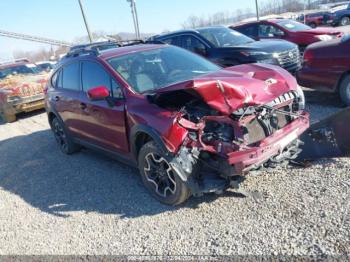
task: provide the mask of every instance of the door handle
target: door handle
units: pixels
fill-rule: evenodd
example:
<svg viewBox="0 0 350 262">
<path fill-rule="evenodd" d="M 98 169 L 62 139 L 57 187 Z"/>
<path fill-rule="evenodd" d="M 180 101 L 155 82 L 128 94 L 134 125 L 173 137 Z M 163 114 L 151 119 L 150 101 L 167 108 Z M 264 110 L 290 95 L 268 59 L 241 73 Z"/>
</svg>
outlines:
<svg viewBox="0 0 350 262">
<path fill-rule="evenodd" d="M 59 96 L 55 96 L 54 99 L 54 101 L 59 101 L 60 99 L 60 97 Z"/>
<path fill-rule="evenodd" d="M 83 110 L 86 109 L 87 105 L 84 103 L 80 103 L 79 107 Z"/>
</svg>

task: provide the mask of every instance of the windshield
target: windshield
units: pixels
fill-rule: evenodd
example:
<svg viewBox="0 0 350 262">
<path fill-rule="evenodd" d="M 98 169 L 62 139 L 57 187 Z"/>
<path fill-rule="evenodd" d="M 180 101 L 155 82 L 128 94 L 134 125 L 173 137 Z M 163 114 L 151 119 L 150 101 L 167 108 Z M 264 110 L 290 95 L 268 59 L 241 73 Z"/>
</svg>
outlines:
<svg viewBox="0 0 350 262">
<path fill-rule="evenodd" d="M 277 24 L 281 26 L 287 30 L 294 32 L 301 31 L 309 30 L 312 29 L 312 28 L 306 25 L 295 21 L 289 20 L 279 20 L 281 21 L 277 21 Z"/>
<path fill-rule="evenodd" d="M 201 57 L 181 48 L 173 46 L 168 46 L 151 50 L 138 52 L 117 57 L 108 60 L 109 64 L 120 74 L 137 93 L 151 92 L 153 90 L 157 90 L 175 83 L 189 80 L 201 75 L 220 70 L 221 68 Z"/>
<path fill-rule="evenodd" d="M 5 78 L 8 76 L 12 75 L 21 74 L 35 74 L 40 72 L 40 71 L 35 65 L 29 64 L 27 65 L 25 65 L 15 66 L 3 69 L 0 69 L 0 79 Z"/>
<path fill-rule="evenodd" d="M 43 71 L 47 71 L 52 69 L 55 67 L 50 63 L 40 63 L 42 64 L 37 64 L 37 66 L 38 70 Z"/>
<path fill-rule="evenodd" d="M 253 39 L 238 32 L 224 27 L 221 28 L 214 28 L 198 29 L 199 33 L 216 47 L 228 47 L 246 44 L 250 43 L 255 41 Z"/>
</svg>

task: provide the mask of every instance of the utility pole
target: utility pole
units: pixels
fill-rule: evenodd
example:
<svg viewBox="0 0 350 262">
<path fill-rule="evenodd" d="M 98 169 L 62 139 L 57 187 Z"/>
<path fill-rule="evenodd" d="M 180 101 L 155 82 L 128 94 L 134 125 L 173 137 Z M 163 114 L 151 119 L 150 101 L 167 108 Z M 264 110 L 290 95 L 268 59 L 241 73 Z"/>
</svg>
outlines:
<svg viewBox="0 0 350 262">
<path fill-rule="evenodd" d="M 260 20 L 259 15 L 259 11 L 258 0 L 255 0 L 256 8 L 256 13 L 257 21 L 259 21 Z"/>
<path fill-rule="evenodd" d="M 135 0 L 128 0 L 126 1 L 130 3 L 130 6 L 133 19 L 134 26 L 136 39 L 140 39 L 141 38 L 140 35 L 139 26 L 138 17 L 137 13 Z"/>
<path fill-rule="evenodd" d="M 85 25 L 88 35 L 90 42 L 91 43 L 93 42 L 93 38 L 90 31 L 87 20 L 85 14 L 83 5 L 81 0 L 79 0 L 79 3 L 81 11 Z"/>
</svg>

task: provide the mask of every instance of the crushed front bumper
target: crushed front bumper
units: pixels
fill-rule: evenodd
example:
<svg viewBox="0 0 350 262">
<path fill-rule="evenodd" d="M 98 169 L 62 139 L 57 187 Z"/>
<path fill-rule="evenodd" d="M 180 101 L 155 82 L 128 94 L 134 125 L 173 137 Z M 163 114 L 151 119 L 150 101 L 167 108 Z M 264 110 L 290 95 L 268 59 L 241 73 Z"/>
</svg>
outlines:
<svg viewBox="0 0 350 262">
<path fill-rule="evenodd" d="M 234 166 L 237 174 L 245 174 L 249 171 L 257 168 L 269 160 L 269 159 L 282 153 L 286 147 L 298 139 L 303 132 L 308 129 L 309 125 L 309 114 L 305 112 L 300 117 L 281 129 L 276 131 L 275 133 L 259 142 L 258 146 L 247 148 L 229 153 L 228 156 L 228 160 L 229 164 Z"/>
</svg>

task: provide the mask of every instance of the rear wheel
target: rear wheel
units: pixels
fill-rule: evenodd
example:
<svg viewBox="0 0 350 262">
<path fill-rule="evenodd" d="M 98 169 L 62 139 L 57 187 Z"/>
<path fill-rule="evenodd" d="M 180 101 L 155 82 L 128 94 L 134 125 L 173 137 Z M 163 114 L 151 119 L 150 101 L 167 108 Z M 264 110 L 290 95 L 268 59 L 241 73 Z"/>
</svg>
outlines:
<svg viewBox="0 0 350 262">
<path fill-rule="evenodd" d="M 343 102 L 348 106 L 350 106 L 350 75 L 349 75 L 344 78 L 343 79 L 340 84 L 340 88 L 339 90 L 340 96 Z"/>
<path fill-rule="evenodd" d="M 142 179 L 145 186 L 154 198 L 161 202 L 168 205 L 177 205 L 186 201 L 191 194 L 189 189 L 172 168 L 169 163 L 170 159 L 160 150 L 155 142 L 152 141 L 145 144 L 141 149 L 138 158 L 138 164 Z"/>
<path fill-rule="evenodd" d="M 341 17 L 340 24 L 341 26 L 345 26 L 350 24 L 350 17 L 343 17 L 342 19 Z"/>
<path fill-rule="evenodd" d="M 62 123 L 59 119 L 55 117 L 52 121 L 51 126 L 53 132 L 57 143 L 64 154 L 71 154 L 77 151 L 78 151 L 79 147 L 74 143 L 72 139 L 66 131 L 63 124 Z"/>
</svg>

